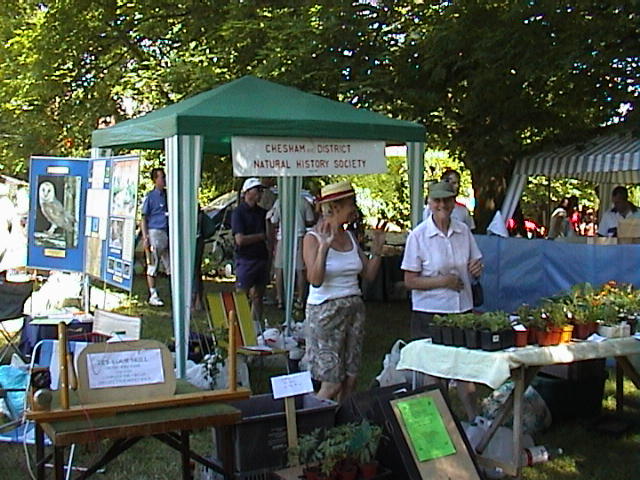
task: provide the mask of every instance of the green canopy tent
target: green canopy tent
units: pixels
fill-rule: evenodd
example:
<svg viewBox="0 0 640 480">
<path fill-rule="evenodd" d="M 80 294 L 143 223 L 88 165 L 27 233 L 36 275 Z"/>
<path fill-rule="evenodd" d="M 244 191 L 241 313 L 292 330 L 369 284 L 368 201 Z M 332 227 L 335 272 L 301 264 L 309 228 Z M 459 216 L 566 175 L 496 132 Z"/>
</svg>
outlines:
<svg viewBox="0 0 640 480">
<path fill-rule="evenodd" d="M 230 154 L 232 136 L 261 136 L 374 140 L 407 144 L 411 187 L 412 221 L 415 225 L 421 219 L 423 202 L 423 157 L 425 129 L 421 125 L 388 117 L 250 76 L 246 76 L 137 118 L 125 121 L 108 128 L 95 130 L 92 135 L 92 155 L 102 154 L 105 149 L 164 149 L 166 154 L 171 261 L 174 267 L 171 278 L 174 326 L 178 375 L 184 377 L 186 368 L 187 346 L 190 318 L 190 298 L 192 281 L 197 220 L 196 216 L 197 198 L 203 153 Z M 295 243 L 294 216 L 301 181 L 299 177 L 280 178 L 282 217 L 282 230 L 287 318 L 290 318 L 293 289 L 292 255 Z"/>
</svg>

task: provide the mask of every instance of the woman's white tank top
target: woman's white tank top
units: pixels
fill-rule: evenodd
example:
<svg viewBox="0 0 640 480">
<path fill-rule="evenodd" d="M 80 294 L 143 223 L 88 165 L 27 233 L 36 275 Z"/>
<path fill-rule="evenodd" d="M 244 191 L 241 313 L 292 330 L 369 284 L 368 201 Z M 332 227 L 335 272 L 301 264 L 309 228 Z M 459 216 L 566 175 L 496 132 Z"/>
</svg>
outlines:
<svg viewBox="0 0 640 480">
<path fill-rule="evenodd" d="M 323 283 L 318 287 L 310 286 L 307 303 L 313 305 L 318 305 L 328 300 L 361 294 L 358 282 L 358 275 L 363 271 L 363 266 L 358 247 L 352 234 L 347 232 L 352 244 L 352 249 L 344 252 L 335 250 L 332 247 L 328 250 L 325 263 L 325 273 Z M 317 237 L 319 236 L 315 232 L 311 231 L 309 233 Z"/>
</svg>

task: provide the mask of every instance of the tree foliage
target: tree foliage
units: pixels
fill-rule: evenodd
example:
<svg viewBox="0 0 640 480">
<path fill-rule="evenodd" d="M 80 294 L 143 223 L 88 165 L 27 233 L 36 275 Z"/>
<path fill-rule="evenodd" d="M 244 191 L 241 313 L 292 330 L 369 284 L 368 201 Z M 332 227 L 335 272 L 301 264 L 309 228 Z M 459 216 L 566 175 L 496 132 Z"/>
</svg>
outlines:
<svg viewBox="0 0 640 480">
<path fill-rule="evenodd" d="M 25 159 L 32 154 L 84 155 L 93 130 L 101 119 L 118 121 L 168 104 L 243 75 L 251 74 L 400 118 L 422 122 L 428 129 L 428 147 L 446 149 L 470 169 L 477 200 L 477 222 L 481 227 L 499 203 L 516 158 L 549 145 L 584 137 L 603 124 L 637 115 L 634 109 L 640 89 L 638 78 L 639 0 L 569 0 L 560 3 L 550 0 L 463 0 L 452 2 L 393 0 L 264 1 L 260 0 L 126 0 L 12 0 L 0 4 L 0 169 L 16 174 L 25 171 Z M 212 182 L 225 179 L 214 160 L 204 166 Z"/>
</svg>

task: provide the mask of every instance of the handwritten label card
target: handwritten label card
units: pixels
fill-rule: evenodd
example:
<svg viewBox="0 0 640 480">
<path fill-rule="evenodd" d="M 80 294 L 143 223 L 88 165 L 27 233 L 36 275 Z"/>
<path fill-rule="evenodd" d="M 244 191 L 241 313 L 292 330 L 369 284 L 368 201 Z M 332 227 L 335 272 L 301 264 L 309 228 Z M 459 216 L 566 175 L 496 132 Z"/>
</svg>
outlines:
<svg viewBox="0 0 640 480">
<path fill-rule="evenodd" d="M 273 398 L 277 399 L 299 395 L 311 392 L 313 392 L 313 387 L 310 374 L 308 371 L 275 377 L 271 378 L 272 389 L 273 393 Z"/>
<path fill-rule="evenodd" d="M 100 353 L 94 353 L 87 355 L 88 378 L 89 388 L 94 389 L 114 387 L 122 387 L 155 384 L 164 382 L 164 373 L 160 349 L 147 349 L 143 350 L 119 351 Z"/>
</svg>

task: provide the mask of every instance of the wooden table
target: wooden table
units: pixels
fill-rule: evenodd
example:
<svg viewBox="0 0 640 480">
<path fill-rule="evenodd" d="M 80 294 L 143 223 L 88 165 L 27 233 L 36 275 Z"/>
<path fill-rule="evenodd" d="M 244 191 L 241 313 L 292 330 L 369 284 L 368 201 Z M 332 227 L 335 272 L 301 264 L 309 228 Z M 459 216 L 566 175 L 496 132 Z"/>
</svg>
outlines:
<svg viewBox="0 0 640 480">
<path fill-rule="evenodd" d="M 110 447 L 99 459 L 77 478 L 87 478 L 143 438 L 151 436 L 182 453 L 182 479 L 191 479 L 190 460 L 195 461 L 223 474 L 230 479 L 233 466 L 233 453 L 230 427 L 241 418 L 241 411 L 225 403 L 209 403 L 198 405 L 162 408 L 120 413 L 111 416 L 87 417 L 80 420 L 68 420 L 49 422 L 36 422 L 36 443 L 37 479 L 45 479 L 45 463 L 53 457 L 55 476 L 56 480 L 64 480 L 64 449 L 73 444 L 85 444 L 107 439 L 113 441 Z M 189 444 L 190 431 L 208 427 L 219 427 L 225 439 L 221 466 L 192 451 Z M 176 393 L 188 393 L 198 390 L 183 381 L 178 381 Z M 53 452 L 45 456 L 44 433 L 50 438 L 53 446 Z M 72 406 L 77 400 L 72 394 L 71 398 Z"/>
<path fill-rule="evenodd" d="M 513 411 L 513 445 L 514 457 L 510 464 L 499 464 L 479 458 L 483 463 L 500 467 L 509 475 L 520 477 L 521 472 L 520 455 L 522 447 L 522 403 L 524 392 L 542 366 L 572 363 L 583 360 L 612 357 L 616 358 L 616 398 L 618 411 L 622 410 L 622 379 L 625 374 L 640 390 L 640 376 L 628 356 L 640 355 L 640 340 L 633 337 L 610 339 L 600 343 L 579 342 L 547 347 L 530 346 L 506 351 L 489 352 L 433 344 L 426 340 L 418 340 L 410 343 L 401 350 L 401 358 L 397 368 L 410 370 L 444 378 L 455 379 L 481 383 L 496 388 L 510 377 L 514 383 L 514 388 L 507 400 L 499 411 L 491 426 L 476 448 L 478 455 L 482 453 L 497 430 L 507 417 Z"/>
</svg>

